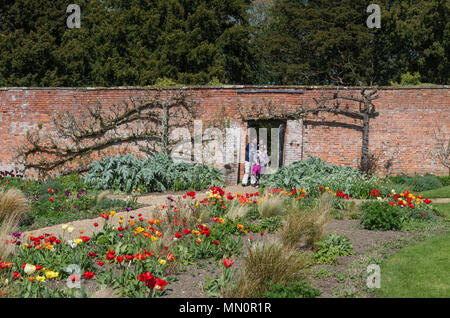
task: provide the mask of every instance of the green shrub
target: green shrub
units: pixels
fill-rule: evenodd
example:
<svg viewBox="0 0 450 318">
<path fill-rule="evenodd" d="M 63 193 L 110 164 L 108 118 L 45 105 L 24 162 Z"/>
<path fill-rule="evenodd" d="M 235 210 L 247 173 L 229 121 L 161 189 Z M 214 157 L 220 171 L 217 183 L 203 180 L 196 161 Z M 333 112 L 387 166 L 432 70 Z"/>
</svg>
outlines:
<svg viewBox="0 0 450 318">
<path fill-rule="evenodd" d="M 446 175 L 448 176 L 436 176 L 442 184 L 444 186 L 449 186 L 450 184 L 450 175 Z"/>
<path fill-rule="evenodd" d="M 345 256 L 354 254 L 353 245 L 347 237 L 338 235 L 334 233 L 330 233 L 329 235 L 324 238 L 320 241 L 315 244 L 321 247 L 319 249 L 315 254 L 315 260 L 317 264 L 337 264 L 337 256 Z"/>
<path fill-rule="evenodd" d="M 426 175 L 424 176 L 417 176 L 411 177 L 408 183 L 414 191 L 425 191 L 440 188 L 443 186 L 439 179 L 436 177 L 432 175 Z"/>
<path fill-rule="evenodd" d="M 365 228 L 371 230 L 380 230 L 384 231 L 391 230 L 398 230 L 401 228 L 404 217 L 400 208 L 389 205 L 387 202 L 379 201 L 372 201 L 370 202 L 365 202 L 360 205 L 361 212 L 363 212 L 360 219 L 360 224 Z"/>
<path fill-rule="evenodd" d="M 401 175 L 392 176 L 387 178 L 387 180 L 394 184 L 407 184 L 410 177 L 404 174 L 399 174 Z"/>
<path fill-rule="evenodd" d="M 317 289 L 312 287 L 305 281 L 299 281 L 301 282 L 288 283 L 285 285 L 279 284 L 275 284 L 271 282 L 268 283 L 268 289 L 262 297 L 269 298 L 314 298 L 321 295 L 321 291 Z"/>
<path fill-rule="evenodd" d="M 311 157 L 307 159 L 295 162 L 287 166 L 281 167 L 276 173 L 264 175 L 261 181 L 261 188 L 281 188 L 289 190 L 294 189 L 303 188 L 307 190 L 308 196 L 317 196 L 320 194 L 319 187 L 328 187 L 336 191 L 340 190 L 354 198 L 368 198 L 372 189 L 376 188 L 378 178 L 367 178 L 359 170 L 349 167 L 344 167 L 336 165 L 327 164 L 320 158 Z"/>
<path fill-rule="evenodd" d="M 398 184 L 402 185 L 401 187 L 401 191 L 407 189 L 411 191 L 424 191 L 436 189 L 442 187 L 443 185 L 439 178 L 433 175 L 415 176 L 408 176 L 403 174 L 397 176 L 389 177 L 388 180 L 394 184 Z M 393 189 L 400 190 L 395 188 Z"/>
</svg>

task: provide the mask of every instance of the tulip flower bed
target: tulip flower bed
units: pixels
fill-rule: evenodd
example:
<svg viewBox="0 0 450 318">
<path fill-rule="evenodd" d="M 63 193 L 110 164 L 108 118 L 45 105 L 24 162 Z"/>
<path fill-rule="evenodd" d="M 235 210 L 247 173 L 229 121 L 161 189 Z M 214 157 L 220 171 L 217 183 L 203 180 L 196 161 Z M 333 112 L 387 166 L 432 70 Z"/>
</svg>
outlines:
<svg viewBox="0 0 450 318">
<path fill-rule="evenodd" d="M 82 295 L 90 295 L 84 288 L 84 282 L 95 283 L 99 286 L 109 286 L 121 296 L 128 297 L 158 297 L 164 293 L 166 285 L 173 281 L 173 275 L 185 266 L 204 260 L 219 262 L 224 269 L 224 274 L 228 278 L 235 258 L 243 252 L 244 236 L 250 233 L 257 233 L 263 236 L 264 232 L 279 227 L 281 223 L 279 219 L 267 221 L 239 218 L 232 220 L 227 218 L 227 210 L 237 207 L 257 208 L 257 204 L 274 196 L 286 196 L 298 201 L 307 197 L 302 189 L 289 192 L 276 189 L 262 195 L 258 193 L 227 195 L 220 187 L 212 187 L 207 196 L 197 201 L 195 192 L 188 192 L 183 199 L 175 200 L 168 196 L 168 204 L 161 207 L 152 218 L 118 216 L 115 211 L 101 214 L 105 224 L 94 223 L 94 227 L 102 226 L 102 230 L 90 236 L 83 235 L 83 229 L 79 230 L 81 235 L 75 238 L 69 239 L 74 234 L 75 228 L 66 224 L 62 224 L 63 234 L 60 238 L 50 233 L 39 235 L 14 233 L 7 244 L 14 247 L 10 261 L 2 263 L 1 282 L 7 281 L 9 295 L 21 297 L 69 297 L 74 295 L 74 287 L 81 281 Z"/>
<path fill-rule="evenodd" d="M 199 196 L 196 192 L 190 191 L 177 200 L 169 196 L 166 204 L 159 207 L 148 217 L 121 214 L 115 211 L 102 212 L 103 224 L 96 222 L 92 224 L 98 231 L 89 236 L 85 235 L 84 231 L 67 224 L 62 225 L 63 234 L 59 236 L 47 233 L 37 235 L 15 232 L 6 243 L 9 252 L 0 262 L 0 290 L 6 297 L 90 297 L 104 287 L 113 290 L 116 297 L 160 297 L 175 292 L 170 286 L 178 280 L 177 275 L 190 266 L 196 266 L 206 261 L 221 269 L 221 277 L 207 280 L 205 289 L 210 296 L 220 296 L 220 290 L 234 282 L 235 265 L 248 249 L 267 233 L 276 233 L 283 225 L 283 213 L 270 213 L 270 203 L 280 199 L 284 206 L 311 207 L 316 203 L 316 198 L 308 195 L 306 189 L 267 189 L 263 192 L 240 194 L 227 193 L 219 187 L 211 187 L 205 196 Z M 392 193 L 396 208 L 415 210 L 410 206 L 419 205 L 418 197 L 426 206 L 427 200 L 406 192 L 399 195 Z M 333 192 L 329 187 L 319 187 L 316 193 L 327 192 L 338 202 L 347 202 L 351 198 L 342 191 Z M 347 253 L 340 253 L 339 247 L 333 247 L 337 256 L 353 254 L 351 244 L 344 237 L 330 236 L 341 246 L 345 247 Z M 308 295 L 318 296 L 319 292 L 304 287 Z M 325 250 L 320 250 L 322 254 L 336 262 L 335 258 Z M 291 281 L 296 286 L 304 286 L 304 282 Z M 371 196 L 378 196 L 375 189 Z M 79 193 L 81 198 L 87 193 Z M 386 201 L 387 206 L 393 205 Z M 261 213 L 265 208 L 268 212 Z"/>
</svg>

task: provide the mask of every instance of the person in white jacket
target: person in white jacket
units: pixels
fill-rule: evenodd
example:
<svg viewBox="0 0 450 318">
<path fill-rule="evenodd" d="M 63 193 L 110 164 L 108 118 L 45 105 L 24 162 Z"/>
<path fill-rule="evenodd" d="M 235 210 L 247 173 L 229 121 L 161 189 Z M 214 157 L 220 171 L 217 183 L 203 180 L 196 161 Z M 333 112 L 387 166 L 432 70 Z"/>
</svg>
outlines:
<svg viewBox="0 0 450 318">
<path fill-rule="evenodd" d="M 267 169 L 270 159 L 269 159 L 266 146 L 264 144 L 260 144 L 259 154 L 261 169 L 261 175 L 264 175 Z"/>
</svg>

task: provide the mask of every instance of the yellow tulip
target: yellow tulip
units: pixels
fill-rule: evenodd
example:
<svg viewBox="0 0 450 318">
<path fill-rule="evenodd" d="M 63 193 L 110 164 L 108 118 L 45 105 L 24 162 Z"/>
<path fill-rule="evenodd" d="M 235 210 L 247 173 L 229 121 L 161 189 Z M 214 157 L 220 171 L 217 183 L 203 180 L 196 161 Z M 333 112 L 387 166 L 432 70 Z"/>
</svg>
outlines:
<svg viewBox="0 0 450 318">
<path fill-rule="evenodd" d="M 159 263 L 162 265 L 166 264 L 166 260 L 161 259 L 160 258 Z"/>
<path fill-rule="evenodd" d="M 68 224 L 63 224 L 62 227 L 63 230 L 67 230 L 68 228 Z"/>
<path fill-rule="evenodd" d="M 68 228 L 67 226 L 67 230 L 70 234 L 71 233 L 74 231 L 74 227 L 73 226 L 69 226 Z"/>
<path fill-rule="evenodd" d="M 83 241 L 83 240 L 79 238 L 75 238 L 77 239 L 74 239 L 74 242 L 78 245 L 80 245 Z"/>
<path fill-rule="evenodd" d="M 40 282 L 45 282 L 45 278 L 46 280 L 45 276 L 36 276 L 36 280 Z"/>
<path fill-rule="evenodd" d="M 45 276 L 46 274 L 47 279 L 57 278 L 59 276 L 59 272 L 49 271 L 51 270 L 47 271 L 46 270 Z"/>
</svg>

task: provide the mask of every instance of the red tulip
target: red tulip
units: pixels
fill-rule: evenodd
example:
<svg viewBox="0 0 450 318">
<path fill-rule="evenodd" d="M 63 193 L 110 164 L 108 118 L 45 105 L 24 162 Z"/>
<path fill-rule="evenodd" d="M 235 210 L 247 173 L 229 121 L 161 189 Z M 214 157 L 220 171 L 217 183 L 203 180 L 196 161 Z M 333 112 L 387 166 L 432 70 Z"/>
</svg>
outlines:
<svg viewBox="0 0 450 318">
<path fill-rule="evenodd" d="M 157 278 L 155 284 L 155 288 L 156 288 L 162 291 L 167 284 L 168 283 L 164 280 L 159 278 Z"/>
<path fill-rule="evenodd" d="M 225 259 L 224 259 L 223 263 L 226 268 L 227 268 L 231 267 L 234 263 L 234 260 L 230 260 L 227 258 Z"/>
<path fill-rule="evenodd" d="M 85 275 L 83 275 L 86 280 L 90 280 L 91 279 L 95 276 L 93 272 L 91 272 L 85 271 L 84 274 Z"/>
</svg>

